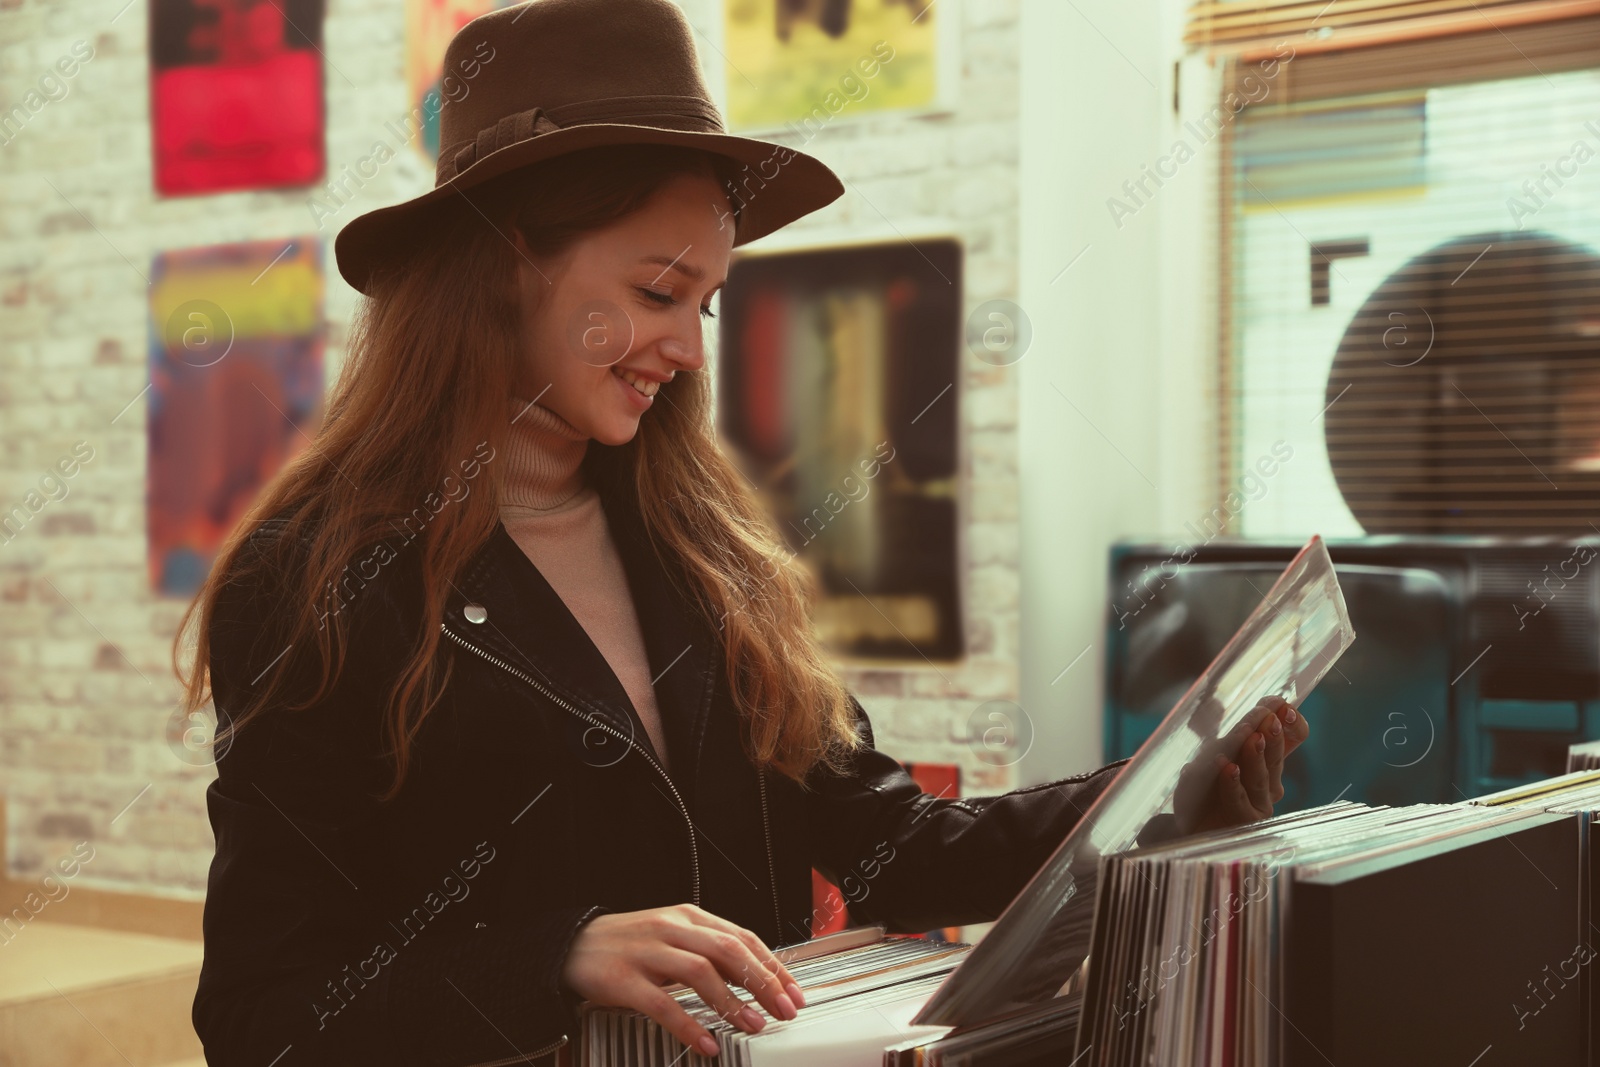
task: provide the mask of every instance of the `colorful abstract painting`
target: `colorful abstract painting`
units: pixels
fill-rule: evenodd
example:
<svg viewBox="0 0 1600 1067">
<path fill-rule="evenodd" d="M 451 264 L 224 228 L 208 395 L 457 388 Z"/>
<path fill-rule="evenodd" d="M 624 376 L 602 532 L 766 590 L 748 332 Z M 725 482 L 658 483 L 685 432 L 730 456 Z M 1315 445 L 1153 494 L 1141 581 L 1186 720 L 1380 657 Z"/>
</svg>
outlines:
<svg viewBox="0 0 1600 1067">
<path fill-rule="evenodd" d="M 949 103 L 942 97 L 954 78 L 956 35 L 943 30 L 960 22 L 952 0 L 723 0 L 724 63 L 729 128 L 741 130 L 787 130 L 811 137 L 830 124 L 875 112 L 935 110 Z"/>
<path fill-rule="evenodd" d="M 154 184 L 159 194 L 170 196 L 301 185 L 316 182 L 325 172 L 323 56 L 320 51 L 324 0 L 150 0 L 151 107 Z"/>
<path fill-rule="evenodd" d="M 266 482 L 317 434 L 324 388 L 322 246 L 314 238 L 225 245 L 163 253 L 152 262 L 150 293 L 147 492 L 147 526 L 151 585 L 159 594 L 190 596 L 207 576 L 218 547 Z"/>
<path fill-rule="evenodd" d="M 493 50 L 489 45 L 488 53 L 474 48 L 474 59 L 462 70 L 444 72 L 443 63 L 449 42 L 461 28 L 473 19 L 492 10 L 512 6 L 516 0 L 406 0 L 405 64 L 410 112 L 407 119 L 407 129 L 414 122 L 420 129 L 420 135 L 412 140 L 430 163 L 436 159 L 439 148 L 439 112 L 444 99 L 458 100 L 471 90 L 471 80 L 480 62 L 492 62 Z"/>
<path fill-rule="evenodd" d="M 736 255 L 722 300 L 718 366 L 718 419 L 724 446 L 761 491 L 786 543 L 782 551 L 814 572 L 822 588 L 812 619 L 822 641 L 839 656 L 877 661 L 955 659 L 964 654 L 957 555 L 958 350 L 960 343 L 961 247 L 952 239 Z"/>
</svg>

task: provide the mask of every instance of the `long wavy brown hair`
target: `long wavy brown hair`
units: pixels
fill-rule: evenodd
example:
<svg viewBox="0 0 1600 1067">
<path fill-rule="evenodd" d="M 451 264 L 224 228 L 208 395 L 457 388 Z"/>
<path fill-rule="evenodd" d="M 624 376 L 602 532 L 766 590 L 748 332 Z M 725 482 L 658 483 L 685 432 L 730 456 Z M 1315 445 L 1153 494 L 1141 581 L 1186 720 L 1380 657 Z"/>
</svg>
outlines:
<svg viewBox="0 0 1600 1067">
<path fill-rule="evenodd" d="M 210 629 L 218 594 L 236 582 L 283 597 L 273 622 L 296 655 L 281 657 L 265 685 L 253 684 L 247 706 L 227 708 L 227 730 L 237 733 L 260 714 L 304 710 L 327 696 L 343 667 L 351 612 L 328 612 L 325 595 L 363 548 L 392 537 L 401 521 L 486 441 L 498 454 L 509 432 L 508 404 L 522 351 L 511 226 L 538 252 L 556 254 L 586 233 L 637 211 L 669 177 L 702 172 L 733 188 L 732 167 L 721 157 L 675 146 L 629 145 L 578 151 L 496 179 L 453 205 L 440 222 L 375 278 L 354 317 L 344 361 L 316 438 L 271 479 L 226 539 L 203 586 L 182 615 L 172 654 L 185 714 L 199 711 L 210 698 Z M 817 577 L 784 548 L 763 504 L 719 445 L 714 426 L 709 364 L 674 376 L 625 446 L 589 447 L 584 468 L 634 509 L 658 554 L 689 580 L 688 596 L 722 638 L 728 683 L 743 720 L 747 756 L 800 782 L 819 763 L 840 772 L 860 744 L 849 693 L 828 662 L 810 624 Z M 449 679 L 450 657 L 441 651 L 440 623 L 447 589 L 498 523 L 499 469 L 489 462 L 493 492 L 470 492 L 432 517 L 408 550 L 420 551 L 417 632 L 387 694 L 383 728 L 394 771 L 387 799 L 401 791 L 414 740 Z M 294 663 L 311 654 L 321 679 L 311 694 L 297 702 L 284 693 Z M 250 538 L 270 519 L 303 532 L 301 537 Z M 180 651 L 194 648 L 192 668 L 186 672 Z M 194 641 L 184 643 L 199 611 Z M 729 205 L 737 226 L 739 197 Z"/>
</svg>

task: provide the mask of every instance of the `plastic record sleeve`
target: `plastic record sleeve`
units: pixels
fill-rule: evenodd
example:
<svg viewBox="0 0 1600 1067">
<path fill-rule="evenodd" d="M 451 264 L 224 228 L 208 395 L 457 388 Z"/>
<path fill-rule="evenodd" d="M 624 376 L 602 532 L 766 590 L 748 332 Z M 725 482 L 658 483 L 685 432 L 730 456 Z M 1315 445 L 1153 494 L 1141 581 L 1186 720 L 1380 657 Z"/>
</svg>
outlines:
<svg viewBox="0 0 1600 1067">
<path fill-rule="evenodd" d="M 1320 537 L 1313 537 L 1295 556 L 1261 602 L 991 928 L 913 1020 L 914 1024 L 966 1026 L 1052 998 L 1083 968 L 1088 955 L 1095 897 L 1094 886 L 1101 856 L 1131 849 L 1144 825 L 1167 808 L 1179 790 L 1203 795 L 1215 779 L 1218 755 L 1231 760 L 1260 717 L 1251 714 L 1262 700 L 1274 695 L 1298 706 L 1356 638 L 1330 558 Z"/>
</svg>

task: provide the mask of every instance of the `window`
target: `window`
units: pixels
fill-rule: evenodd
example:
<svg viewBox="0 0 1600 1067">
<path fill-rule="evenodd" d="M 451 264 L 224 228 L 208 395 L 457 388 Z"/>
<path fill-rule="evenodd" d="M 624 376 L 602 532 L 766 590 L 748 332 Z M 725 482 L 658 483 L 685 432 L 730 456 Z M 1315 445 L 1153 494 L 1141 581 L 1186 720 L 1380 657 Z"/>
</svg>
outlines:
<svg viewBox="0 0 1600 1067">
<path fill-rule="evenodd" d="M 1270 492 L 1241 512 L 1235 534 L 1296 536 L 1309 527 L 1333 537 L 1367 534 L 1593 534 L 1600 509 L 1600 21 L 1585 18 L 1326 53 L 1310 49 L 1287 63 L 1273 94 L 1244 109 L 1229 129 L 1222 180 L 1224 311 L 1221 341 L 1225 438 L 1219 482 L 1229 486 L 1277 441 L 1292 441 L 1295 453 Z M 1228 84 L 1239 85 L 1251 64 L 1233 59 Z"/>
</svg>

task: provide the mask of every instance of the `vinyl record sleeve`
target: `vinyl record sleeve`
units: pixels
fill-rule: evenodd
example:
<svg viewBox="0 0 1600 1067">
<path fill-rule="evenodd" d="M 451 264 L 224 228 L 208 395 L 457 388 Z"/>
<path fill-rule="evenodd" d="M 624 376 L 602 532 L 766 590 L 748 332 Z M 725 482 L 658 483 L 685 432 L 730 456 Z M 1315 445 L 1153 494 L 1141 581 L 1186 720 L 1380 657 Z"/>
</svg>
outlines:
<svg viewBox="0 0 1600 1067">
<path fill-rule="evenodd" d="M 1206 788 L 1218 755 L 1230 760 L 1255 724 L 1251 714 L 1263 698 L 1275 696 L 1298 705 L 1356 638 L 1326 545 L 1315 535 L 1295 556 L 1261 602 L 990 929 L 912 1021 L 916 1024 L 971 1025 L 1053 997 L 1079 971 L 1088 955 L 1095 897 L 1093 888 L 1101 856 L 1131 849 L 1144 825 L 1167 808 L 1179 788 Z"/>
</svg>

